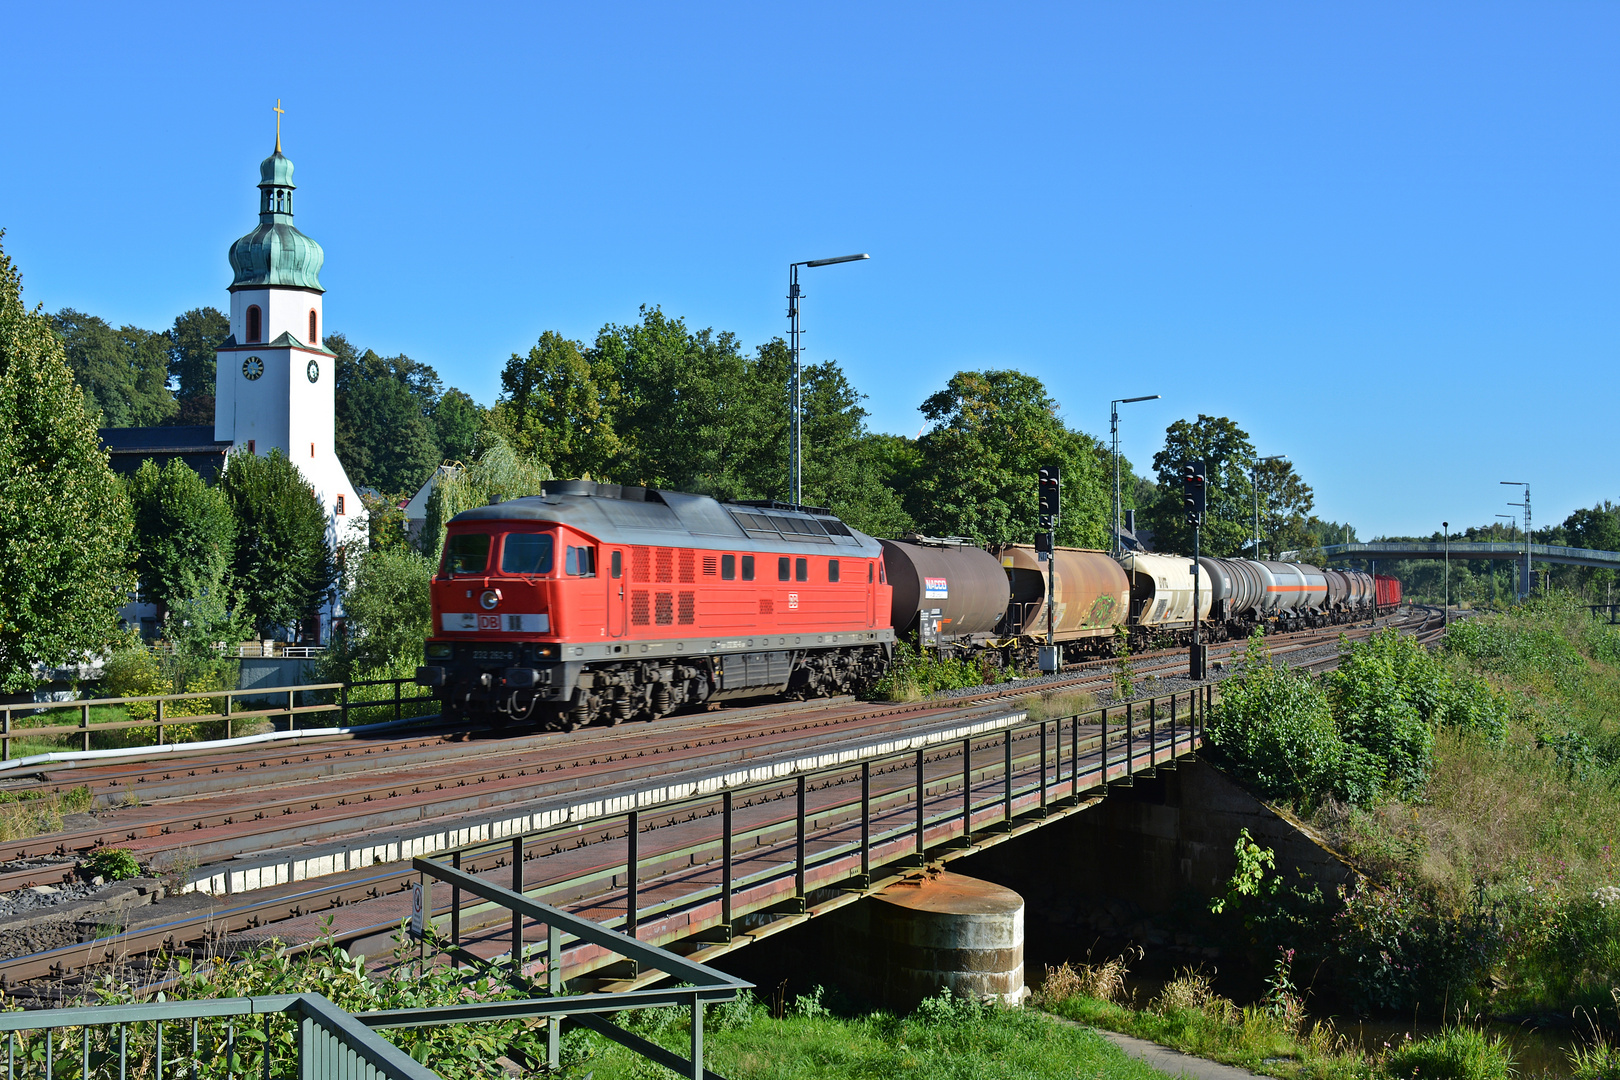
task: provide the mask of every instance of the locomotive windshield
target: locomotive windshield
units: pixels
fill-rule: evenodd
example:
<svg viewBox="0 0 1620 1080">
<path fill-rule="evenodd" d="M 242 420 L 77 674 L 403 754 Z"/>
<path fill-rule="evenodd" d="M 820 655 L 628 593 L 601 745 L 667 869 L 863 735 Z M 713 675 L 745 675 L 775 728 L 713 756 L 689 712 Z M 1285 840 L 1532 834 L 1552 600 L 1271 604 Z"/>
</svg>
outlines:
<svg viewBox="0 0 1620 1080">
<path fill-rule="evenodd" d="M 503 574 L 545 574 L 553 571 L 554 536 L 546 533 L 513 533 L 507 535 L 504 541 L 500 566 Z"/>
<path fill-rule="evenodd" d="M 479 575 L 486 571 L 491 543 L 491 535 L 482 533 L 462 533 L 450 536 L 445 553 L 445 571 L 451 576 Z"/>
</svg>

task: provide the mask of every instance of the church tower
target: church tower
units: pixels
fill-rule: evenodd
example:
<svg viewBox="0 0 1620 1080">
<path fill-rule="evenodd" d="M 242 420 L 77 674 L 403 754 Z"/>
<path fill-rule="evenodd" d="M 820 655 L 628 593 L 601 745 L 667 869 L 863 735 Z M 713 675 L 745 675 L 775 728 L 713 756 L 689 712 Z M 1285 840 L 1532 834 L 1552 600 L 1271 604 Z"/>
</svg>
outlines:
<svg viewBox="0 0 1620 1080">
<path fill-rule="evenodd" d="M 281 152 L 279 118 L 275 150 L 260 166 L 258 227 L 232 244 L 228 256 L 234 274 L 230 290 L 230 335 L 217 349 L 215 439 L 262 456 L 279 448 L 310 482 L 330 516 L 334 548 L 348 541 L 355 527 L 364 538 L 365 515 L 356 492 L 335 453 L 335 357 L 320 343 L 323 330 L 322 289 L 318 276 L 325 257 L 321 246 L 293 226 L 293 164 Z"/>
</svg>

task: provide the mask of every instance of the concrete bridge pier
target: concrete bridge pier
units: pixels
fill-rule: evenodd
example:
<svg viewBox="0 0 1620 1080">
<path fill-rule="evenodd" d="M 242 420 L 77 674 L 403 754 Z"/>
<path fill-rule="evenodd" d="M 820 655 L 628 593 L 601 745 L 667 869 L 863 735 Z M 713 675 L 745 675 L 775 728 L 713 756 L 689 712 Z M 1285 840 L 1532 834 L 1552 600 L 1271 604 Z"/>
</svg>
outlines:
<svg viewBox="0 0 1620 1080">
<path fill-rule="evenodd" d="M 1027 993 L 1024 980 L 1024 900 L 1019 894 L 998 884 L 935 869 L 907 878 L 830 917 L 834 957 L 849 990 L 878 1006 L 903 1014 L 915 1008 L 918 1003 L 947 989 L 957 996 L 979 1000 L 997 998 L 1009 1004 L 1019 1004 Z"/>
</svg>

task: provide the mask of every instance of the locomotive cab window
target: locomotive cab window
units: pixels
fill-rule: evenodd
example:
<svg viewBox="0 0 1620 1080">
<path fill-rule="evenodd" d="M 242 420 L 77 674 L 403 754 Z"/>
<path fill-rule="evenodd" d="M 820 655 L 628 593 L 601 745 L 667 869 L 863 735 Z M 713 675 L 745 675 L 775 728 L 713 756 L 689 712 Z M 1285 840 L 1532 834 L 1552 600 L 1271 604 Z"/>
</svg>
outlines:
<svg viewBox="0 0 1620 1080">
<path fill-rule="evenodd" d="M 870 584 L 874 581 L 875 573 L 873 564 L 869 563 L 868 566 L 868 583 Z"/>
<path fill-rule="evenodd" d="M 747 581 L 753 581 L 755 578 L 755 560 L 753 555 L 745 555 L 741 557 L 742 576 L 742 580 Z"/>
<path fill-rule="evenodd" d="M 790 559 L 787 557 L 779 557 L 778 562 L 779 581 L 790 581 Z"/>
<path fill-rule="evenodd" d="M 514 533 L 508 535 L 504 541 L 501 562 L 501 572 L 509 574 L 546 574 L 552 572 L 553 566 L 554 539 L 552 535 L 543 533 Z"/>
<path fill-rule="evenodd" d="M 795 561 L 795 579 L 800 582 L 808 582 L 808 558 L 797 558 Z"/>
<path fill-rule="evenodd" d="M 622 575 L 622 551 L 615 550 L 611 554 L 610 565 L 611 563 L 611 577 L 618 580 Z"/>
<path fill-rule="evenodd" d="M 724 580 L 735 580 L 736 576 L 736 555 L 727 553 L 721 556 L 721 578 Z"/>
<path fill-rule="evenodd" d="M 828 581 L 832 583 L 836 583 L 840 581 L 840 569 L 839 560 L 831 559 L 828 562 Z"/>
<path fill-rule="evenodd" d="M 462 533 L 451 537 L 446 547 L 445 560 L 445 572 L 450 576 L 465 576 L 482 574 L 486 570 L 491 543 L 491 535 L 482 533 Z"/>
<path fill-rule="evenodd" d="M 578 547 L 570 545 L 566 547 L 565 566 L 565 571 L 569 576 L 595 577 L 594 549 L 582 546 Z"/>
</svg>

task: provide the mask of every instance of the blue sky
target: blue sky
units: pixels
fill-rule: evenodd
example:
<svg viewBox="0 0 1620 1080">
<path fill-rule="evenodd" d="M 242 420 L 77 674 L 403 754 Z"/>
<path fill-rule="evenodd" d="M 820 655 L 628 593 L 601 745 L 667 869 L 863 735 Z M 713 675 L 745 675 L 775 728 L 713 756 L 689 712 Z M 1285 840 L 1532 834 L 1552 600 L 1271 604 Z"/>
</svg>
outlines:
<svg viewBox="0 0 1620 1080">
<path fill-rule="evenodd" d="M 959 369 L 1012 366 L 1043 378 L 1071 423 L 1105 439 L 1109 398 L 1159 392 L 1164 400 L 1125 407 L 1124 450 L 1146 466 L 1171 421 L 1203 412 L 1233 417 L 1265 453 L 1287 453 L 1318 494 L 1317 512 L 1371 534 L 1432 532 L 1440 522 L 1489 523 L 1511 495 L 1497 480 L 1530 480 L 1540 524 L 1619 493 L 1612 463 L 1620 291 L 1617 150 L 1620 6 L 1598 4 L 584 5 L 14 5 L 6 10 L 0 82 L 10 121 L 0 145 L 0 223 L 30 300 L 160 329 L 185 308 L 226 302 L 228 244 L 255 224 L 257 165 L 272 147 L 275 98 L 285 106 L 284 148 L 297 167 L 299 226 L 324 245 L 327 326 L 383 353 L 407 352 L 489 404 L 504 360 L 551 328 L 585 339 L 647 303 L 755 344 L 783 333 L 788 262 L 868 250 L 871 262 L 805 271 L 807 360 L 837 358 L 865 394 L 875 428 L 915 435 L 920 402 Z"/>
</svg>

